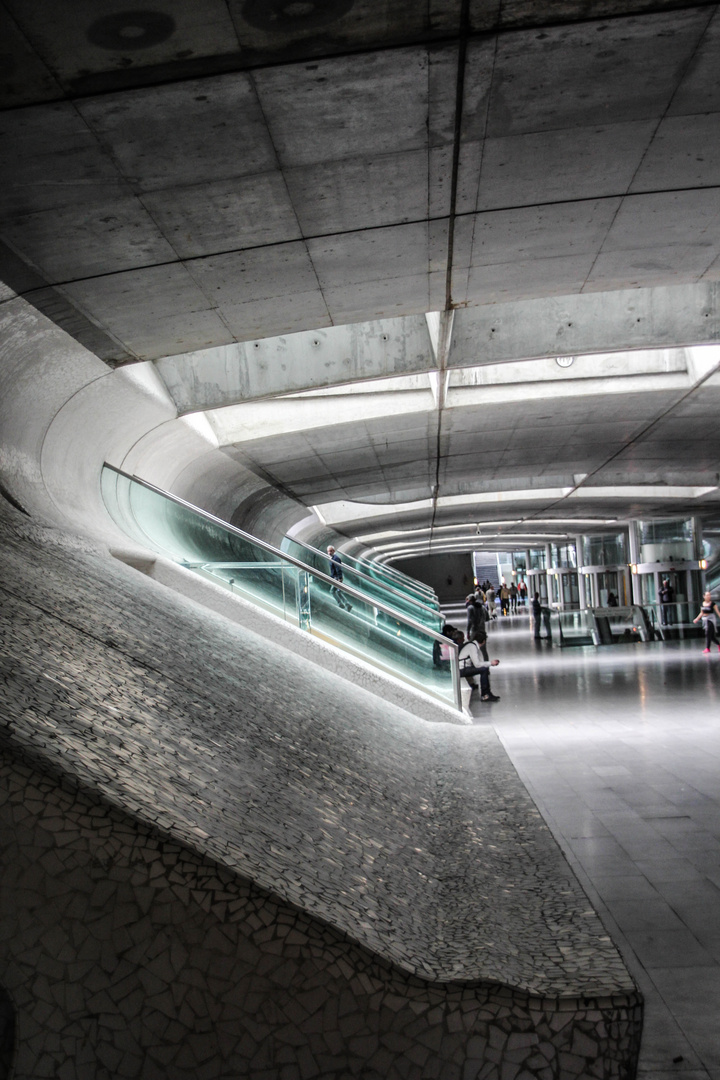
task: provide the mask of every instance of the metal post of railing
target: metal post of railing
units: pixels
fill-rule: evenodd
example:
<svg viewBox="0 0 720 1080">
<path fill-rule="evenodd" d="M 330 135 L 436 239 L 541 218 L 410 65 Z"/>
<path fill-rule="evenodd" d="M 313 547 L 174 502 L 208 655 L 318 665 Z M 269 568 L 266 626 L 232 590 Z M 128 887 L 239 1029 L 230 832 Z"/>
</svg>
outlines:
<svg viewBox="0 0 720 1080">
<path fill-rule="evenodd" d="M 462 711 L 461 681 L 459 667 L 459 650 L 457 644 L 452 641 L 451 658 L 451 670 L 453 685 L 454 701 L 457 709 Z"/>
<path fill-rule="evenodd" d="M 307 631 L 311 631 L 311 609 L 309 579 L 309 574 L 305 571 L 298 571 L 298 595 L 297 599 L 298 607 L 298 618 L 300 629 Z"/>
<path fill-rule="evenodd" d="M 598 648 L 601 644 L 601 637 L 597 622 L 595 611 L 592 607 L 586 610 L 590 626 L 590 631 L 593 643 Z"/>
</svg>

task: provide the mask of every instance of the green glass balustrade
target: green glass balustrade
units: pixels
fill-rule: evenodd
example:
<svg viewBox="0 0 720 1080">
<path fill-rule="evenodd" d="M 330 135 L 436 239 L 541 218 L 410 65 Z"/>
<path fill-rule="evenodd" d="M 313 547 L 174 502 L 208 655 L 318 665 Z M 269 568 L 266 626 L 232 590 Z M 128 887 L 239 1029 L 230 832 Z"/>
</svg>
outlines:
<svg viewBox="0 0 720 1080">
<path fill-rule="evenodd" d="M 424 606 L 439 611 L 439 601 L 434 591 L 428 586 L 391 567 L 359 557 L 344 552 L 340 552 L 343 563 L 343 567 L 353 569 L 360 573 L 407 595 Z M 295 544 L 321 555 L 325 553 L 287 535 L 282 542 L 282 550 L 292 551 L 290 545 Z"/>
<path fill-rule="evenodd" d="M 346 583 L 339 583 L 318 569 L 141 480 L 105 464 L 102 474 L 102 493 L 109 512 L 118 525 L 140 543 L 282 617 L 286 621 L 353 654 L 379 668 L 414 685 L 446 703 L 460 708 L 460 686 L 456 647 L 450 647 L 450 662 L 440 660 L 440 646 L 450 644 L 438 633 Z"/>
<path fill-rule="evenodd" d="M 394 567 L 367 559 L 356 558 L 355 563 L 358 569 L 375 577 L 381 581 L 385 581 L 397 587 L 405 590 L 422 598 L 424 602 L 439 609 L 439 602 L 434 590 Z"/>
<path fill-rule="evenodd" d="M 345 555 L 341 553 L 343 577 L 345 583 L 355 588 L 369 600 L 376 600 L 405 615 L 424 626 L 437 631 L 441 630 L 444 623 L 443 617 L 439 611 L 421 602 L 412 594 L 386 582 L 358 570 Z M 330 574 L 330 557 L 325 553 L 291 537 L 285 537 L 283 541 L 283 551 L 312 567 L 326 574 Z"/>
</svg>

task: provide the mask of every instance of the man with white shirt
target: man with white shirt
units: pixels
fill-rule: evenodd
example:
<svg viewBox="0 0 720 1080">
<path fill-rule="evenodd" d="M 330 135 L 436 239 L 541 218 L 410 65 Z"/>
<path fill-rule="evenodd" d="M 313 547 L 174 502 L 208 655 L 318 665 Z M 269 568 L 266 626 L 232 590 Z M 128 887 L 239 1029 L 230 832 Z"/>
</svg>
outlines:
<svg viewBox="0 0 720 1080">
<path fill-rule="evenodd" d="M 458 658 L 461 676 L 469 681 L 472 687 L 476 686 L 475 677 L 479 676 L 480 681 L 481 701 L 491 702 L 500 700 L 499 696 L 493 694 L 490 687 L 490 681 L 489 668 L 499 665 L 499 660 L 494 659 L 486 663 L 482 658 L 477 641 L 467 641 L 460 649 Z"/>
</svg>

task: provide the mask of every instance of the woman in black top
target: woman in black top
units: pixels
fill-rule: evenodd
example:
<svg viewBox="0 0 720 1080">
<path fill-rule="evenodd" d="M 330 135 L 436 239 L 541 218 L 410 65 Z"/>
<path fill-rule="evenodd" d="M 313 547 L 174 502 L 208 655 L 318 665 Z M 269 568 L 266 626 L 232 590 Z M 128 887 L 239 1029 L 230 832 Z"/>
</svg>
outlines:
<svg viewBox="0 0 720 1080">
<path fill-rule="evenodd" d="M 718 643 L 716 634 L 716 617 L 720 618 L 720 611 L 717 604 L 713 602 L 710 591 L 705 591 L 703 602 L 700 613 L 692 622 L 696 623 L 702 619 L 703 624 L 705 631 L 705 646 L 704 653 L 709 653 L 711 642 L 718 644 L 718 650 L 720 653 L 720 643 Z"/>
</svg>

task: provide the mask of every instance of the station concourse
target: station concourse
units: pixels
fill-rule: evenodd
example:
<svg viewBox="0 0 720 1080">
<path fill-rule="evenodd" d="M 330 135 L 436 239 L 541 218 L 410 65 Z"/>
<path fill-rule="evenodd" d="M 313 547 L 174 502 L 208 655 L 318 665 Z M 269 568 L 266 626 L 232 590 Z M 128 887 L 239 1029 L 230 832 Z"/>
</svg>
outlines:
<svg viewBox="0 0 720 1080">
<path fill-rule="evenodd" d="M 683 619 L 718 577 L 720 521 L 720 117 L 718 4 L 683 0 L 607 0 L 585 3 L 230 0 L 49 4 L 44 0 L 2 0 L 0 26 L 6 55 L 0 101 L 0 585 L 4 845 L 0 990 L 0 1072 L 17 1079 L 163 1078 L 537 1080 L 719 1080 L 717 947 L 717 659 L 666 632 L 659 589 L 669 573 Z M 384 665 L 332 644 L 343 615 L 325 605 L 323 570 L 296 555 L 333 545 L 345 562 L 353 612 L 374 644 L 409 639 L 431 668 L 437 610 L 427 593 L 391 607 L 421 563 L 442 605 L 474 551 L 521 553 L 557 611 L 604 608 L 610 589 L 656 615 L 655 640 L 537 651 L 525 626 L 503 626 L 498 708 L 466 717 L 432 687 L 451 677 L 439 666 L 423 685 Z M 287 610 L 251 602 L 237 578 L 276 574 Z M 137 509 L 159 491 L 163 509 L 152 522 Z M 252 547 L 242 558 L 221 525 Z M 215 528 L 213 559 L 199 550 Z"/>
<path fill-rule="evenodd" d="M 720 976 L 716 889 L 720 888 L 720 851 L 716 829 L 718 802 L 718 734 L 715 720 L 720 684 L 719 658 L 702 654 L 702 640 L 618 646 L 602 651 L 589 648 L 560 650 L 530 641 L 524 616 L 517 616 L 492 635 L 491 654 L 504 656 L 494 675 L 494 688 L 502 700 L 494 706 L 472 703 L 475 722 L 493 726 L 637 979 L 645 999 L 644 1036 L 638 1075 L 652 1077 L 669 1075 L 716 1076 L 719 1051 L 714 1019 Z"/>
</svg>

